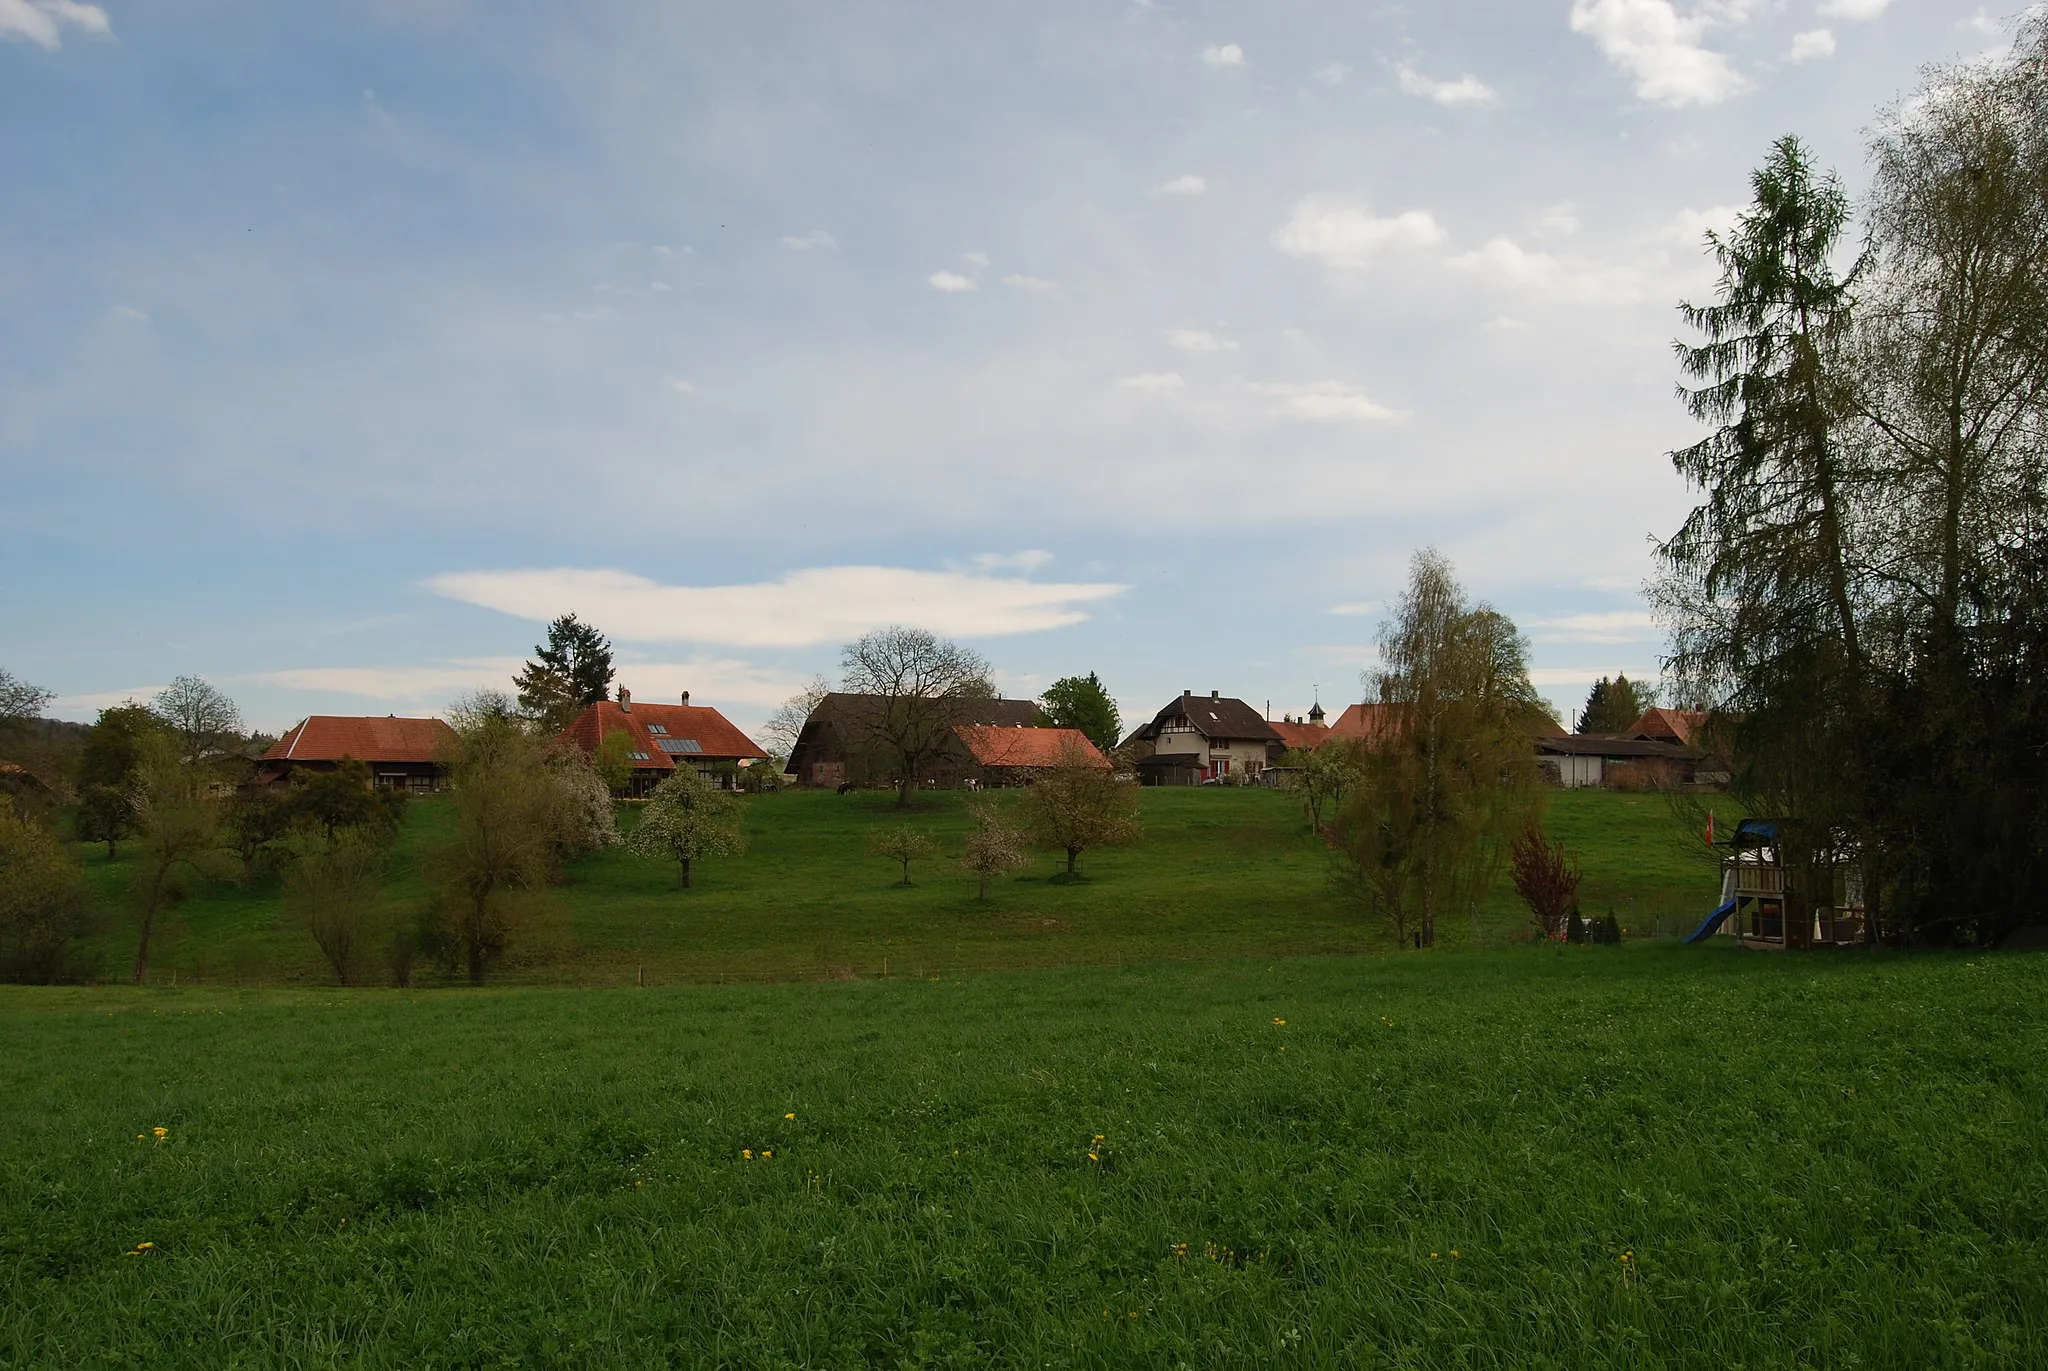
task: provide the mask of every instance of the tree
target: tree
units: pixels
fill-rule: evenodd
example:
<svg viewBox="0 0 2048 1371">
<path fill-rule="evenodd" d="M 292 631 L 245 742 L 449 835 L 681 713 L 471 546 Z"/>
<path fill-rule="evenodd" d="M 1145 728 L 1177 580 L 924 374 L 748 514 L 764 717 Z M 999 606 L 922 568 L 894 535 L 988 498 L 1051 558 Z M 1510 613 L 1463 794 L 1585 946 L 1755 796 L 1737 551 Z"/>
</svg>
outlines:
<svg viewBox="0 0 2048 1371">
<path fill-rule="evenodd" d="M 1117 707 L 1093 671 L 1085 677 L 1064 677 L 1048 686 L 1041 697 L 1041 705 L 1050 726 L 1077 729 L 1106 754 L 1115 748 L 1121 739 L 1121 722 Z"/>
<path fill-rule="evenodd" d="M 109 862 L 117 857 L 118 842 L 136 833 L 139 822 L 133 797 L 128 791 L 108 785 L 95 785 L 81 793 L 74 823 L 76 836 L 83 842 L 105 842 Z"/>
<path fill-rule="evenodd" d="M 1118 779 L 1112 770 L 1089 757 L 1076 747 L 1067 749 L 1059 765 L 1049 769 L 1025 792 L 1025 807 L 1033 833 L 1046 845 L 1062 850 L 1066 856 L 1065 879 L 1076 879 L 1078 858 L 1090 849 L 1125 846 L 1138 841 L 1142 833 L 1136 818 L 1140 803 L 1136 785 Z"/>
<path fill-rule="evenodd" d="M 1611 680 L 1603 675 L 1591 688 L 1577 726 L 1579 734 L 1621 733 L 1629 730 L 1654 703 L 1655 692 L 1630 681 L 1624 673 Z"/>
<path fill-rule="evenodd" d="M 161 720 L 146 708 L 130 701 L 100 711 L 80 753 L 77 779 L 81 792 L 101 786 L 126 792 L 133 785 L 145 742 L 166 727 Z"/>
<path fill-rule="evenodd" d="M 361 941 L 368 915 L 377 900 L 387 849 L 374 833 L 352 828 L 324 841 L 304 830 L 291 843 L 291 860 L 285 880 L 285 903 L 288 910 L 305 923 L 341 985 L 350 985 L 361 953 Z"/>
<path fill-rule="evenodd" d="M 931 855 L 936 848 L 929 836 L 922 832 L 904 825 L 893 828 L 871 830 L 868 836 L 868 849 L 874 855 L 898 862 L 901 868 L 900 887 L 911 887 L 911 863 Z"/>
<path fill-rule="evenodd" d="M 953 727 L 964 720 L 970 704 L 994 698 L 990 666 L 977 653 L 921 629 L 894 626 L 867 634 L 842 649 L 843 690 L 849 693 L 843 720 L 854 749 L 868 753 L 898 784 L 898 806 L 908 807 L 920 779 L 931 766 L 959 746 Z"/>
<path fill-rule="evenodd" d="M 1514 843 L 1510 855 L 1512 879 L 1517 892 L 1531 912 L 1544 938 L 1559 937 L 1568 916 L 1577 908 L 1577 891 L 1582 878 L 1578 859 L 1560 844 L 1549 841 L 1538 823 L 1531 821 Z"/>
<path fill-rule="evenodd" d="M 225 875 L 216 808 L 206 793 L 204 774 L 187 764 L 182 740 L 160 732 L 145 738 L 134 790 L 143 858 L 135 870 L 133 891 L 139 928 L 132 982 L 139 985 L 146 982 L 153 939 L 159 918 L 188 899 L 194 882 Z"/>
<path fill-rule="evenodd" d="M 622 729 L 604 735 L 591 761 L 593 769 L 613 796 L 621 794 L 632 786 L 635 770 L 633 754 L 635 747 L 633 736 Z"/>
<path fill-rule="evenodd" d="M 39 717 L 43 708 L 54 698 L 53 693 L 18 678 L 4 668 L 0 668 L 0 735 L 15 727 L 32 721 Z"/>
<path fill-rule="evenodd" d="M 359 760 L 345 757 L 334 770 L 324 772 L 302 769 L 294 777 L 286 800 L 287 822 L 303 823 L 320 831 L 331 844 L 342 830 L 360 830 L 382 844 L 395 837 L 408 798 L 405 792 L 395 789 L 377 790 L 369 765 Z"/>
<path fill-rule="evenodd" d="M 1363 779 L 1352 787 L 1332 829 L 1360 891 L 1403 941 L 1413 934 L 1424 947 L 1435 945 L 1440 915 L 1460 909 L 1475 913 L 1499 867 L 1506 835 L 1519 829 L 1534 796 L 1535 761 L 1528 728 L 1543 709 L 1526 672 L 1526 644 L 1511 621 L 1486 605 L 1468 605 L 1447 560 L 1431 548 L 1414 554 L 1409 581 L 1395 616 L 1380 632 L 1381 666 L 1366 682 L 1398 722 L 1367 747 Z"/>
<path fill-rule="evenodd" d="M 254 880 L 259 862 L 289 832 L 294 818 L 294 809 L 289 799 L 268 788 L 242 786 L 223 801 L 220 807 L 220 828 L 224 844 L 239 860 L 243 882 Z"/>
<path fill-rule="evenodd" d="M 41 984 L 54 982 L 72 973 L 73 941 L 89 931 L 86 897 L 81 874 L 54 832 L 18 813 L 10 798 L 0 795 L 0 980 Z"/>
<path fill-rule="evenodd" d="M 564 792 L 549 772 L 543 745 L 502 714 L 483 711 L 465 716 L 451 763 L 452 825 L 446 836 L 429 848 L 427 864 L 434 895 L 429 928 L 444 959 L 463 968 L 472 983 L 481 983 L 502 955 L 516 930 L 516 895 L 546 884 L 558 869 L 565 825 L 572 821 Z"/>
<path fill-rule="evenodd" d="M 775 709 L 763 726 L 762 733 L 771 753 L 778 753 L 786 760 L 793 751 L 805 725 L 832 688 L 823 676 L 815 676 L 801 690 L 791 696 Z"/>
<path fill-rule="evenodd" d="M 572 613 L 557 618 L 548 625 L 546 642 L 535 647 L 536 658 L 529 661 L 514 680 L 521 708 L 546 733 L 560 732 L 587 705 L 606 700 L 615 674 L 611 646 L 602 634 Z"/>
<path fill-rule="evenodd" d="M 680 888 L 690 889 L 692 862 L 710 855 L 736 855 L 744 850 L 742 824 L 745 801 L 736 793 L 716 787 L 685 767 L 655 787 L 626 846 L 638 856 L 677 862 Z"/>
<path fill-rule="evenodd" d="M 241 758 L 243 722 L 237 706 L 229 697 L 198 676 L 180 675 L 153 698 L 149 709 L 171 729 L 179 743 L 181 758 L 186 766 L 219 769 Z"/>
<path fill-rule="evenodd" d="M 989 898 L 989 887 L 993 880 L 1028 867 L 1031 859 L 1025 848 L 1025 834 L 1005 823 L 1000 809 L 993 797 L 983 797 L 969 804 L 971 826 L 960 865 L 978 880 L 978 899 L 985 901 Z"/>
<path fill-rule="evenodd" d="M 1282 758 L 1283 784 L 1297 795 L 1312 833 L 1322 834 L 1326 817 L 1341 807 L 1347 789 L 1358 782 L 1363 773 L 1361 752 L 1356 744 L 1346 739 L 1329 739 L 1320 747 L 1290 749 Z"/>
</svg>

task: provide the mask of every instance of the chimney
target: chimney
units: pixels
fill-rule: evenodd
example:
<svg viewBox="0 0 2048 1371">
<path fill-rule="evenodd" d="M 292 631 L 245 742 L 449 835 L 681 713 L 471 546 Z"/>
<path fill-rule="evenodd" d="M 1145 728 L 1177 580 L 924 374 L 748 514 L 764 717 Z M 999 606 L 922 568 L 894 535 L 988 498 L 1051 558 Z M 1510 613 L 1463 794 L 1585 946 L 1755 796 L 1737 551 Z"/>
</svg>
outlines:
<svg viewBox="0 0 2048 1371">
<path fill-rule="evenodd" d="M 686 690 L 681 692 L 680 699 L 680 703 L 684 706 L 690 705 L 690 692 Z"/>
<path fill-rule="evenodd" d="M 1220 692 L 1212 689 L 1210 693 L 1210 700 L 1215 701 L 1220 700 Z"/>
<path fill-rule="evenodd" d="M 617 690 L 618 703 L 622 712 L 631 712 L 631 695 L 628 689 L 621 685 Z"/>
</svg>

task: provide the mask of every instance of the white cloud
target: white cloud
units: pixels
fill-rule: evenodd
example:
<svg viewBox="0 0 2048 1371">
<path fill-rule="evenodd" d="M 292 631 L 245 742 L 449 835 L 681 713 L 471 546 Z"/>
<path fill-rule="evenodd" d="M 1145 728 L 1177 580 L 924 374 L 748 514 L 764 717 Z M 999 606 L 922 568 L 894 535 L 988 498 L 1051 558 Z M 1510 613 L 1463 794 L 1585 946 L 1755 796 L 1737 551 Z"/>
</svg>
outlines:
<svg viewBox="0 0 2048 1371">
<path fill-rule="evenodd" d="M 1243 66 L 1245 60 L 1243 50 L 1237 43 L 1219 45 L 1212 45 L 1205 48 L 1202 53 L 1202 60 L 1205 65 L 1219 68 Z"/>
<path fill-rule="evenodd" d="M 678 377 L 670 377 L 666 379 L 667 387 L 678 394 L 689 394 L 695 392 L 695 387 L 693 383 L 686 379 Z"/>
<path fill-rule="evenodd" d="M 1342 63 L 1333 62 L 1318 68 L 1314 74 L 1315 79 L 1325 85 L 1334 86 L 1342 84 L 1352 72 L 1352 68 Z"/>
<path fill-rule="evenodd" d="M 0 0 L 0 39 L 23 39 L 51 51 L 61 46 L 64 27 L 68 25 L 88 34 L 110 37 L 111 27 L 105 11 L 97 5 L 68 0 Z"/>
<path fill-rule="evenodd" d="M 928 277 L 929 284 L 936 289 L 946 292 L 964 292 L 978 290 L 978 283 L 972 278 L 947 270 L 941 270 Z"/>
<path fill-rule="evenodd" d="M 1403 64 L 1397 70 L 1398 85 L 1404 93 L 1422 98 L 1444 106 L 1484 106 L 1496 103 L 1497 94 L 1476 77 L 1468 73 L 1453 81 L 1434 80 Z"/>
<path fill-rule="evenodd" d="M 1293 418 L 1323 422 L 1356 421 L 1379 423 L 1398 422 L 1407 417 L 1404 413 L 1375 402 L 1358 389 L 1336 379 L 1305 383 L 1251 383 L 1248 388 L 1255 393 L 1279 400 L 1278 412 Z"/>
<path fill-rule="evenodd" d="M 1158 187 L 1161 193 L 1177 195 L 1199 195 L 1205 193 L 1208 186 L 1204 177 L 1192 174 L 1186 174 L 1167 181 Z"/>
<path fill-rule="evenodd" d="M 1054 553 L 1040 549 L 1029 549 L 1018 552 L 1004 554 L 994 553 L 983 553 L 975 556 L 972 561 L 976 567 L 986 572 L 1013 570 L 1028 574 L 1039 569 L 1054 560 Z"/>
<path fill-rule="evenodd" d="M 1985 36 L 1996 36 L 2000 31 L 2000 23 L 1984 8 L 1980 7 L 1974 14 L 1958 22 L 1957 27 L 1967 28 Z"/>
<path fill-rule="evenodd" d="M 166 687 L 162 684 L 131 687 L 126 689 L 58 696 L 50 701 L 46 711 L 50 717 L 62 717 L 66 715 L 94 714 L 101 710 L 129 703 L 146 704 Z"/>
<path fill-rule="evenodd" d="M 1200 330 L 1177 329 L 1166 331 L 1166 339 L 1170 346 L 1190 352 L 1211 352 L 1234 351 L 1239 349 L 1238 342 Z"/>
<path fill-rule="evenodd" d="M 1324 612 L 1332 615 L 1360 617 L 1373 615 L 1382 611 L 1383 603 L 1380 599 L 1338 604 L 1331 606 Z"/>
<path fill-rule="evenodd" d="M 1569 203 L 1561 203 L 1542 211 L 1535 223 L 1535 232 L 1544 237 L 1568 237 L 1578 232 L 1580 221 L 1573 205 Z"/>
<path fill-rule="evenodd" d="M 524 664 L 519 658 L 473 658 L 423 665 L 318 667 L 289 669 L 236 678 L 292 690 L 353 695 L 382 702 L 443 702 L 467 691 L 485 687 L 504 688 Z M 617 681 L 641 700 L 676 700 L 684 689 L 692 692 L 694 702 L 723 708 L 735 705 L 772 707 L 802 688 L 800 678 L 731 659 L 698 658 L 677 662 L 638 661 L 622 658 L 617 661 Z"/>
<path fill-rule="evenodd" d="M 571 609 L 621 642 L 680 641 L 783 648 L 840 642 L 890 624 L 902 622 L 952 636 L 989 637 L 1035 632 L 1083 622 L 1088 616 L 1082 607 L 1122 594 L 1127 586 L 1105 583 L 1040 583 L 1018 578 L 871 566 L 841 566 L 794 571 L 767 583 L 706 587 L 672 586 L 619 570 L 570 568 L 449 573 L 426 580 L 425 587 L 447 597 L 541 623 Z"/>
<path fill-rule="evenodd" d="M 1891 0 L 1821 0 L 1816 12 L 1823 18 L 1862 21 L 1874 20 L 1883 14 L 1889 7 Z"/>
<path fill-rule="evenodd" d="M 1050 293 L 1056 289 L 1056 283 L 1050 280 L 1022 274 L 1009 274 L 1001 278 L 1003 284 L 1031 293 L 1042 294 Z"/>
<path fill-rule="evenodd" d="M 1618 643 L 1637 642 L 1661 636 L 1654 616 L 1644 610 L 1582 613 L 1550 618 L 1531 619 L 1524 624 L 1536 641 L 1554 643 L 1578 642 L 1593 643 Z"/>
<path fill-rule="evenodd" d="M 1376 216 L 1360 199 L 1336 195 L 1310 195 L 1297 203 L 1288 222 L 1272 236 L 1276 246 L 1290 255 L 1316 259 L 1333 268 L 1361 269 L 1384 251 L 1435 245 L 1444 239 L 1445 233 L 1428 211 L 1411 210 L 1389 217 Z"/>
<path fill-rule="evenodd" d="M 1185 390 L 1185 381 L 1177 372 L 1145 373 L 1123 378 L 1116 383 L 1121 388 L 1136 391 L 1140 393 L 1160 396 L 1180 393 Z"/>
<path fill-rule="evenodd" d="M 782 241 L 785 246 L 794 251 L 802 252 L 819 251 L 835 251 L 838 246 L 836 239 L 833 235 L 823 230 L 813 230 L 803 234 L 783 236 Z"/>
<path fill-rule="evenodd" d="M 1787 58 L 1795 64 L 1832 57 L 1836 50 L 1836 39 L 1827 27 L 1794 34 Z"/>
<path fill-rule="evenodd" d="M 1709 230 L 1726 235 L 1744 209 L 1741 205 L 1723 204 L 1700 209 L 1684 208 L 1671 218 L 1658 236 L 1673 245 L 1697 250 L 1701 248 L 1705 235 Z"/>
<path fill-rule="evenodd" d="M 990 265 L 991 259 L 986 253 L 978 252 L 968 252 L 963 254 L 964 260 L 980 268 L 986 268 Z"/>
<path fill-rule="evenodd" d="M 1531 325 L 1525 321 L 1509 315 L 1499 315 L 1488 320 L 1481 326 L 1484 331 L 1495 333 L 1521 333 L 1531 331 Z"/>
<path fill-rule="evenodd" d="M 124 304 L 114 306 L 113 312 L 121 317 L 140 322 L 150 322 L 151 316 L 145 311 L 136 307 Z"/>
<path fill-rule="evenodd" d="M 1582 302 L 1624 302 L 1641 298 L 1645 284 L 1641 270 L 1625 265 L 1615 265 L 1524 249 L 1511 239 L 1496 236 L 1479 249 L 1448 258 L 1445 265 L 1506 288 L 1552 295 Z"/>
<path fill-rule="evenodd" d="M 1610 62 L 1634 76 L 1636 94 L 1642 99 L 1670 106 L 1719 103 L 1745 90 L 1748 84 L 1720 53 L 1704 48 L 1699 40 L 1714 20 L 1705 14 L 1681 15 L 1670 0 L 1574 0 L 1569 22 L 1573 32 L 1590 35 Z M 1744 11 L 1740 4 L 1726 13 L 1738 19 Z"/>
</svg>

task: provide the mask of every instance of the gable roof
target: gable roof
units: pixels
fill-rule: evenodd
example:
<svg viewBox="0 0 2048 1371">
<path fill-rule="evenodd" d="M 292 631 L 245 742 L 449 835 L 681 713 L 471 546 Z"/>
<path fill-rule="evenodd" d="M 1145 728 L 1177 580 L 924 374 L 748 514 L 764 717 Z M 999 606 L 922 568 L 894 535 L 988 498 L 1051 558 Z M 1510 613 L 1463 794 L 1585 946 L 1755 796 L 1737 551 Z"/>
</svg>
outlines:
<svg viewBox="0 0 2048 1371">
<path fill-rule="evenodd" d="M 454 730 L 439 718 L 344 716 L 315 716 L 309 716 L 275 743 L 258 760 L 266 762 L 340 762 L 344 757 L 366 762 L 430 763 L 439 761 L 446 748 L 455 741 Z"/>
<path fill-rule="evenodd" d="M 1269 722 L 1243 700 L 1216 695 L 1200 696 L 1187 692 L 1173 701 L 1133 735 L 1134 740 L 1155 740 L 1170 719 L 1183 718 L 1206 739 L 1244 739 L 1277 741 L 1280 736 Z"/>
<path fill-rule="evenodd" d="M 1665 708 L 1652 708 L 1644 713 L 1627 732 L 1631 737 L 1657 739 L 1691 747 L 1696 735 L 1704 725 L 1708 717 L 1706 712 Z"/>
<path fill-rule="evenodd" d="M 708 706 L 661 704 L 635 700 L 629 708 L 611 699 L 589 704 L 560 735 L 593 755 L 606 735 L 623 732 L 633 740 L 633 751 L 647 754 L 633 759 L 636 770 L 674 771 L 677 759 L 726 761 L 759 760 L 768 755 L 716 709 Z"/>
<path fill-rule="evenodd" d="M 1036 701 L 966 697 L 954 701 L 955 722 L 959 724 L 1010 727 L 1032 727 L 1042 714 Z M 846 713 L 884 697 L 845 692 L 833 692 L 823 696 L 806 722 L 832 723 Z"/>
<path fill-rule="evenodd" d="M 1329 727 L 1333 737 L 1373 744 L 1389 739 L 1397 734 L 1409 709 L 1404 703 L 1354 703 L 1348 706 Z"/>
<path fill-rule="evenodd" d="M 962 724 L 954 729 L 977 764 L 987 767 L 1051 768 L 1065 764 L 1071 756 L 1093 765 L 1108 768 L 1108 761 L 1089 739 L 1077 729 L 1044 727 L 1007 727 L 992 725 Z"/>
<path fill-rule="evenodd" d="M 1289 749 L 1315 750 L 1333 736 L 1333 730 L 1325 724 L 1282 721 L 1269 722 L 1269 726 L 1278 736 L 1281 742 Z"/>
</svg>

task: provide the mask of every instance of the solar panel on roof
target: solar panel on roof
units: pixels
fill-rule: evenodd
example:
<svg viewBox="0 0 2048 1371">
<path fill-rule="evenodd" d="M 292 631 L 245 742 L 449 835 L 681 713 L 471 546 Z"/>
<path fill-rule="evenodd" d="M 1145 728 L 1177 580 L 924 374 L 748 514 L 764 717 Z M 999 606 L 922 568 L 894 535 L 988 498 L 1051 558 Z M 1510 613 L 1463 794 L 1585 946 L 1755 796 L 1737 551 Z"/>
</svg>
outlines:
<svg viewBox="0 0 2048 1371">
<path fill-rule="evenodd" d="M 656 746 L 666 754 L 698 754 L 704 752 L 701 744 L 695 739 L 683 739 L 665 738 L 656 740 Z"/>
</svg>

